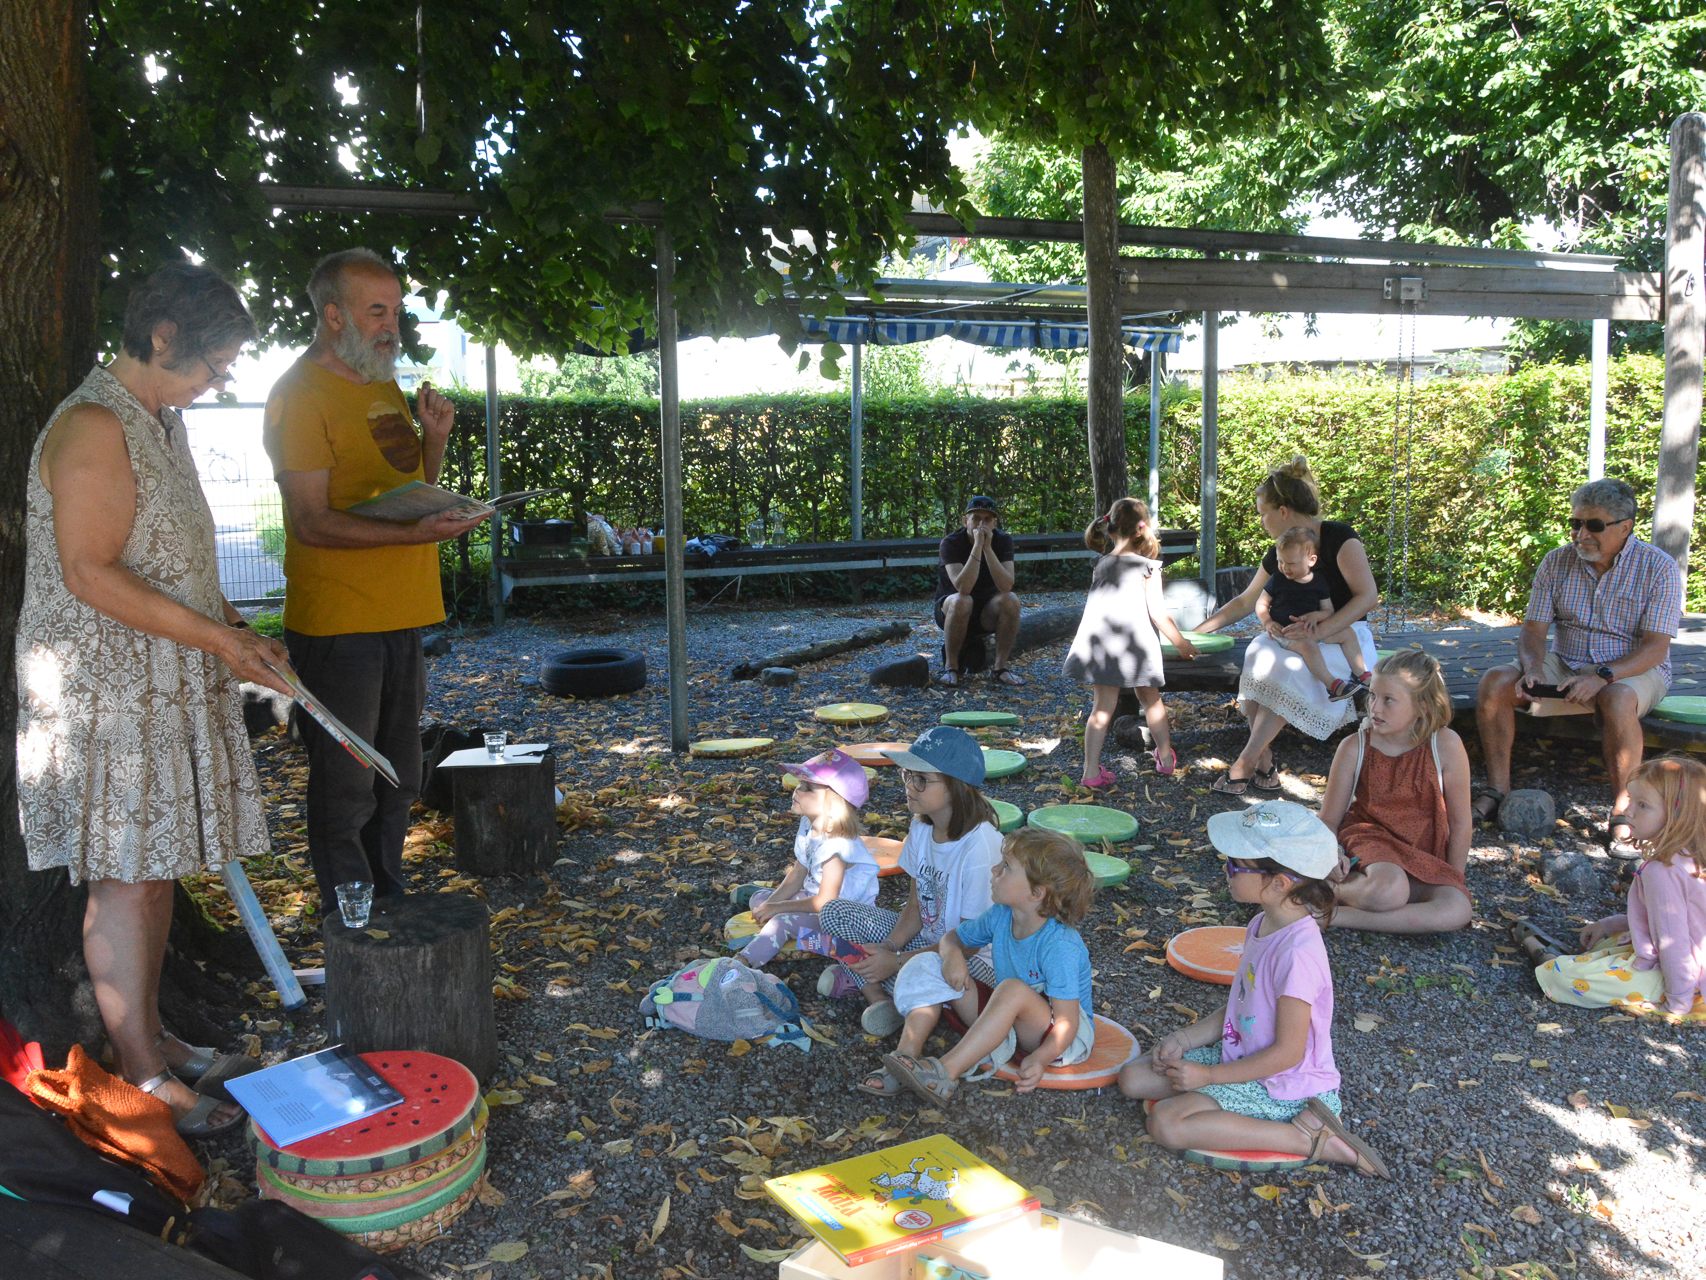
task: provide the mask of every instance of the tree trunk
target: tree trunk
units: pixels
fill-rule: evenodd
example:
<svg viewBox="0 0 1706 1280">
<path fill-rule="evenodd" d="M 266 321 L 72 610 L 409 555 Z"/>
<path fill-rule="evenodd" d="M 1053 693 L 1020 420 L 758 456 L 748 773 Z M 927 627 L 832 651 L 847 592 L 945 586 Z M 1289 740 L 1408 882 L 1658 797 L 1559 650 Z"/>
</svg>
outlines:
<svg viewBox="0 0 1706 1280">
<path fill-rule="evenodd" d="M 1115 500 L 1126 495 L 1128 476 L 1123 402 L 1124 358 L 1118 300 L 1118 204 L 1115 162 L 1105 145 L 1097 142 L 1083 150 L 1084 228 L 1089 339 L 1088 447 L 1097 514 L 1106 513 Z"/>
<path fill-rule="evenodd" d="M 94 157 L 88 121 L 85 64 L 89 19 L 89 0 L 0 0 L 0 316 L 7 318 L 0 328 L 0 635 L 14 636 L 22 592 L 25 480 L 35 438 L 50 412 L 88 368 L 94 357 L 99 258 Z M 17 820 L 15 739 L 16 685 L 11 653 L 0 656 L 0 906 L 0 1002 L 28 1038 L 41 1038 L 51 1060 L 61 1060 L 70 1042 L 87 1037 L 99 1026 L 82 964 L 80 934 L 84 893 L 71 888 L 65 874 L 28 872 Z"/>
</svg>

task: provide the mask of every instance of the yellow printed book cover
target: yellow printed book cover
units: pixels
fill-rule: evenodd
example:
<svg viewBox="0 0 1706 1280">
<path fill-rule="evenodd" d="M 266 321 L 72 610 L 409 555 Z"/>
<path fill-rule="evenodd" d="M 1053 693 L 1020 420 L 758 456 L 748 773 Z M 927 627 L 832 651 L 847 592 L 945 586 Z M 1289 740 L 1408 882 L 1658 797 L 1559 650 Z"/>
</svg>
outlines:
<svg viewBox="0 0 1706 1280">
<path fill-rule="evenodd" d="M 1031 1193 L 944 1135 L 939 1134 L 812 1169 L 767 1180 L 764 1188 L 774 1199 L 851 1267 L 971 1229 L 991 1225 L 1024 1214 L 1040 1204 Z"/>
</svg>

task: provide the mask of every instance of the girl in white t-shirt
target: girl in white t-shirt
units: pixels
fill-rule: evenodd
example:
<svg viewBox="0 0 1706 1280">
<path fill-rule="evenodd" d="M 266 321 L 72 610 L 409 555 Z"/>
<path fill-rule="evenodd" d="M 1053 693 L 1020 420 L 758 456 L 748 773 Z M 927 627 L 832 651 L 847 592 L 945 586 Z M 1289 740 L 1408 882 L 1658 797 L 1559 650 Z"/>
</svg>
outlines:
<svg viewBox="0 0 1706 1280">
<path fill-rule="evenodd" d="M 801 815 L 794 848 L 794 862 L 776 889 L 755 891 L 750 900 L 752 915 L 761 928 L 738 955 L 753 968 L 765 966 L 791 938 L 798 949 L 825 955 L 835 955 L 831 941 L 823 935 L 818 912 L 837 897 L 870 905 L 876 901 L 878 868 L 861 837 L 860 811 L 868 797 L 868 783 L 863 767 L 837 749 L 804 763 L 781 765 L 782 771 L 799 779 L 792 795 L 791 812 Z"/>
<path fill-rule="evenodd" d="M 905 954 L 935 947 L 945 932 L 981 915 L 991 904 L 991 872 L 1001 859 L 1002 840 L 993 810 L 979 789 L 984 779 L 984 760 L 978 743 L 962 729 L 939 725 L 922 733 L 907 750 L 884 753 L 899 767 L 913 819 L 899 856 L 899 865 L 911 879 L 912 891 L 900 913 L 840 899 L 825 906 L 820 916 L 824 931 L 842 942 L 861 945 L 866 956 L 828 969 L 818 988 L 827 996 L 860 990 L 868 1004 L 860 1023 L 868 1034 L 887 1037 L 904 1022 L 892 999 L 893 981 Z M 880 1067 L 859 1087 L 887 1096 L 899 1091 L 899 1082 Z M 993 985 L 994 973 L 986 951 L 968 958 L 969 974 L 987 987 Z"/>
</svg>

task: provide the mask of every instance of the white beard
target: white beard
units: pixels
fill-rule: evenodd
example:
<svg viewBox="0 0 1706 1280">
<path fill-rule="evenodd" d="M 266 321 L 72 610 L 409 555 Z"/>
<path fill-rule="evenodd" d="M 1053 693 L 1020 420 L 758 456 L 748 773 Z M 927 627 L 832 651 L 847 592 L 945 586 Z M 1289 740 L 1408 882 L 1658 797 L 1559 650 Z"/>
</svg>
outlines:
<svg viewBox="0 0 1706 1280">
<path fill-rule="evenodd" d="M 378 343 L 390 342 L 394 348 L 389 352 L 378 350 L 374 344 L 370 344 L 354 326 L 347 326 L 333 337 L 333 349 L 338 358 L 369 382 L 389 381 L 393 378 L 397 359 L 395 337 L 376 339 Z"/>
</svg>

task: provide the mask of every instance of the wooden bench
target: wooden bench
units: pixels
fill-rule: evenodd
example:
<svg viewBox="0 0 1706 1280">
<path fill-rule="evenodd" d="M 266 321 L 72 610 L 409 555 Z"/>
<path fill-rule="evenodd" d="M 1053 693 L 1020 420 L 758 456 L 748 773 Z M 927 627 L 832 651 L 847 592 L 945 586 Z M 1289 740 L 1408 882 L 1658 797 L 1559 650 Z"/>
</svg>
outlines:
<svg viewBox="0 0 1706 1280">
<path fill-rule="evenodd" d="M 1475 735 L 1475 694 L 1481 675 L 1491 667 L 1514 661 L 1518 626 L 1484 629 L 1469 629 L 1377 635 L 1377 646 L 1383 650 L 1419 646 L 1439 660 L 1452 702 L 1455 728 L 1471 737 Z M 1239 640 L 1231 650 L 1192 662 L 1170 659 L 1165 664 L 1167 691 L 1236 692 L 1247 640 Z M 1706 694 L 1706 615 L 1686 615 L 1671 648 L 1672 694 Z M 1647 747 L 1664 750 L 1706 751 L 1706 726 L 1668 720 L 1650 714 L 1641 721 Z M 1530 735 L 1600 741 L 1600 731 L 1596 716 L 1535 717 L 1518 714 L 1517 730 Z"/>
<path fill-rule="evenodd" d="M 940 539 L 920 538 L 821 543 L 797 543 L 780 546 L 730 549 L 711 557 L 689 552 L 684 575 L 689 579 L 722 578 L 815 572 L 882 571 L 906 568 L 932 568 L 937 564 Z M 665 579 L 664 555 L 588 557 L 582 562 L 551 554 L 554 548 L 542 547 L 537 555 L 500 557 L 498 567 L 503 602 L 519 587 L 658 581 Z M 1013 534 L 1016 562 L 1095 558 L 1084 546 L 1082 533 Z M 1199 534 L 1191 529 L 1162 530 L 1162 559 L 1168 563 L 1197 554 Z"/>
</svg>

